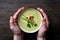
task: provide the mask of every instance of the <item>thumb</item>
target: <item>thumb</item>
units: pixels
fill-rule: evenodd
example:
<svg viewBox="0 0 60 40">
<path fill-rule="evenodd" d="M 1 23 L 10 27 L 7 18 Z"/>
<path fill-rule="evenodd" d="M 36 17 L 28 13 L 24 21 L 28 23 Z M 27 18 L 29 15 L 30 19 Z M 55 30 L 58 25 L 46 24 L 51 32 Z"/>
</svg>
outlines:
<svg viewBox="0 0 60 40">
<path fill-rule="evenodd" d="M 10 26 L 13 26 L 14 25 L 14 21 L 12 15 L 10 18 L 9 24 L 10 22 Z"/>
</svg>

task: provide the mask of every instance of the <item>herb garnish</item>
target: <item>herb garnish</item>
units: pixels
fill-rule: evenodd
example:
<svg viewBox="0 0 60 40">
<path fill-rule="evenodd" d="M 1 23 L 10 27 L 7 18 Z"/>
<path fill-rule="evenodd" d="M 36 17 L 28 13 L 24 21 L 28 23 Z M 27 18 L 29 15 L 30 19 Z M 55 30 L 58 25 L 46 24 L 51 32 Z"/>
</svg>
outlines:
<svg viewBox="0 0 60 40">
<path fill-rule="evenodd" d="M 31 27 L 35 26 L 36 28 L 37 25 L 34 20 L 34 16 L 30 16 L 28 17 L 22 16 L 25 18 L 21 18 L 26 21 L 27 21 L 27 27 L 31 28 Z"/>
</svg>

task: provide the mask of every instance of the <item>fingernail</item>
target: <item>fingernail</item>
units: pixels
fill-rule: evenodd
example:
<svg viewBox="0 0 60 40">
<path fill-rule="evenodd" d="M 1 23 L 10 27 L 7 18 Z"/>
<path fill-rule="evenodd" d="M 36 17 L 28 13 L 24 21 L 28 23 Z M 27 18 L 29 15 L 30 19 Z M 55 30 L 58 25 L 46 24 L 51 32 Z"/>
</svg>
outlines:
<svg viewBox="0 0 60 40">
<path fill-rule="evenodd" d="M 37 9 L 41 11 L 42 11 L 42 9 L 38 7 Z"/>
<path fill-rule="evenodd" d="M 39 10 L 42 11 L 42 9 Z"/>
<path fill-rule="evenodd" d="M 37 9 L 39 10 L 41 8 L 38 7 Z"/>
<path fill-rule="evenodd" d="M 13 16 L 9 17 L 12 18 L 12 17 Z"/>
<path fill-rule="evenodd" d="M 24 7 L 20 8 L 23 9 L 24 9 Z"/>
</svg>

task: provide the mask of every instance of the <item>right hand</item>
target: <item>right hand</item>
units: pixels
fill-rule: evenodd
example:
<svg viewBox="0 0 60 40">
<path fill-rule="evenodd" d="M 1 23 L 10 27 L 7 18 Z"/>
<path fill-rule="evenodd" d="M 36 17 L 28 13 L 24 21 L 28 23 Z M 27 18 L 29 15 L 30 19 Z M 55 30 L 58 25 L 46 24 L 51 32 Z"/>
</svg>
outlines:
<svg viewBox="0 0 60 40">
<path fill-rule="evenodd" d="M 38 32 L 38 36 L 42 36 L 41 37 L 45 36 L 45 33 L 49 27 L 49 22 L 48 18 L 46 14 L 43 10 L 44 9 L 38 8 L 37 8 L 41 13 L 43 17 L 42 24 L 42 26 Z"/>
</svg>

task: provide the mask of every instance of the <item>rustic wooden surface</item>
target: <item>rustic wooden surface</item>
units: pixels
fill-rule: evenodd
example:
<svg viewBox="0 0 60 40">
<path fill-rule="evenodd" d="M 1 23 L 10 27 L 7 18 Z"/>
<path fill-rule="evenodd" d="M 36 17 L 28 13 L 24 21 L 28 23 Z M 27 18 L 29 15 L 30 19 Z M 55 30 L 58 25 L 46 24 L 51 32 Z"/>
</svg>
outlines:
<svg viewBox="0 0 60 40">
<path fill-rule="evenodd" d="M 0 0 L 0 40 L 12 40 L 13 35 L 10 29 L 9 28 L 9 20 L 10 16 L 14 14 L 22 5 L 31 5 L 35 7 L 41 7 L 43 10 L 44 8 L 44 10 L 46 13 L 49 19 L 50 23 L 49 32 L 48 30 L 47 36 L 47 40 L 49 39 L 54 40 L 60 40 L 60 0 Z M 23 38 L 29 40 L 34 40 L 34 39 L 31 39 L 34 37 L 36 40 L 36 37 L 34 36 L 36 34 L 32 34 L 32 35 L 30 33 L 31 36 L 30 37 L 30 39 L 29 38 L 29 37 Z M 32 36 L 33 35 L 33 37 L 31 37 Z M 28 37 L 28 34 L 27 35 Z M 25 34 L 25 36 L 26 36 L 26 35 Z"/>
</svg>

